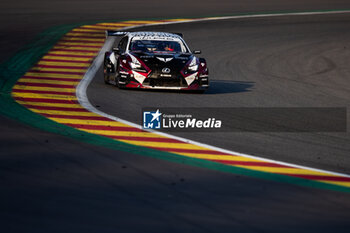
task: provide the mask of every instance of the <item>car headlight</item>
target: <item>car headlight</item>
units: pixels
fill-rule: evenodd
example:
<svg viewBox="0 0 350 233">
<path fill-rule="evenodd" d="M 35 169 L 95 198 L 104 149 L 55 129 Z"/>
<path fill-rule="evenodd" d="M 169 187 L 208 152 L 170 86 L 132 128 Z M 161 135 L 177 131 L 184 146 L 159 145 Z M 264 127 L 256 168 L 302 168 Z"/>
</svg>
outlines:
<svg viewBox="0 0 350 233">
<path fill-rule="evenodd" d="M 198 70 L 198 65 L 193 65 L 195 66 L 189 66 L 188 68 L 189 70 L 194 72 Z"/>
<path fill-rule="evenodd" d="M 192 61 L 191 62 L 188 67 L 188 71 L 189 70 L 193 72 L 197 71 L 198 69 L 198 63 L 196 57 L 193 57 Z"/>
<path fill-rule="evenodd" d="M 140 62 L 137 58 L 130 54 L 129 57 L 130 57 L 129 64 L 131 69 L 141 69 L 142 67 L 141 63 Z"/>
<path fill-rule="evenodd" d="M 133 69 L 139 69 L 143 67 L 141 66 L 140 62 L 135 59 L 136 60 L 131 61 L 130 63 L 130 67 Z"/>
</svg>

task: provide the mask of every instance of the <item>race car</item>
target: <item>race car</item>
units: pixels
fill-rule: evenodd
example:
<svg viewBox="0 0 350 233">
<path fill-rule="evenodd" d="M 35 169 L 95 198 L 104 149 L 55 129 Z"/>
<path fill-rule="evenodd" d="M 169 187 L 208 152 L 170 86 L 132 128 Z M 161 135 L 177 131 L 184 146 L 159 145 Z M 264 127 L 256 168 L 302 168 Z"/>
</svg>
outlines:
<svg viewBox="0 0 350 233">
<path fill-rule="evenodd" d="M 194 54 L 199 54 L 202 52 L 198 50 L 191 52 L 183 39 L 182 34 L 178 33 L 156 32 L 133 32 L 113 31 L 107 30 L 105 36 L 121 36 L 118 46 L 105 53 L 104 62 L 104 80 L 106 84 L 113 84 L 121 88 L 167 89 L 182 90 L 196 90 L 202 92 L 209 88 L 209 81 L 207 64 L 205 59 L 196 57 Z"/>
</svg>

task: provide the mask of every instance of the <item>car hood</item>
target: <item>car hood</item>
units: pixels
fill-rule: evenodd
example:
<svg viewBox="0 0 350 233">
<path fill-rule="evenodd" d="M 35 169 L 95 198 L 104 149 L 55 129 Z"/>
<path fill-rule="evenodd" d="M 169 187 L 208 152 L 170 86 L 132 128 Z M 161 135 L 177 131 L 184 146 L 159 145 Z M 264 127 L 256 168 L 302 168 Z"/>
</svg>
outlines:
<svg viewBox="0 0 350 233">
<path fill-rule="evenodd" d="M 136 57 L 143 61 L 152 71 L 158 70 L 162 70 L 164 68 L 169 68 L 174 72 L 180 72 L 180 71 L 186 64 L 189 60 L 193 58 L 193 54 L 183 53 L 155 53 L 137 52 L 133 52 L 129 54 L 131 54 Z"/>
</svg>

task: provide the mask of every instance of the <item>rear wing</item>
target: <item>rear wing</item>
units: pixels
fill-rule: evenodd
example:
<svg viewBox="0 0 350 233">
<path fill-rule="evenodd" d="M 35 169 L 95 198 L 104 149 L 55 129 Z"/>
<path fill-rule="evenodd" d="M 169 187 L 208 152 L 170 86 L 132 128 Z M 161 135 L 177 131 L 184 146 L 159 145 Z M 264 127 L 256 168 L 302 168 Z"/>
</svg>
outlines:
<svg viewBox="0 0 350 233">
<path fill-rule="evenodd" d="M 129 33 L 130 32 L 122 31 L 110 30 L 106 30 L 106 38 L 109 36 L 123 36 Z"/>
</svg>

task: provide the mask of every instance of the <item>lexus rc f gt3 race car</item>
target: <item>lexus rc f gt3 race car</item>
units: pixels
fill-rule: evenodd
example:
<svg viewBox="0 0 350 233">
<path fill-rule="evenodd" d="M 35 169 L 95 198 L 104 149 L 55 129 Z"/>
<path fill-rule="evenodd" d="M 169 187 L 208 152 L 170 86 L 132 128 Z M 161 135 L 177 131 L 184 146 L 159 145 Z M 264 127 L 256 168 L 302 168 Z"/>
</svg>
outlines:
<svg viewBox="0 0 350 233">
<path fill-rule="evenodd" d="M 200 54 L 200 50 L 191 52 L 182 37 L 182 34 L 178 34 L 161 32 L 134 32 L 106 31 L 106 36 L 122 36 L 118 46 L 110 51 L 105 53 L 104 62 L 104 80 L 106 84 L 114 84 L 119 87 L 126 88 L 164 89 L 187 90 L 197 90 L 202 92 L 209 88 L 208 70 L 206 62 L 204 58 L 198 58 L 193 54 Z"/>
</svg>

